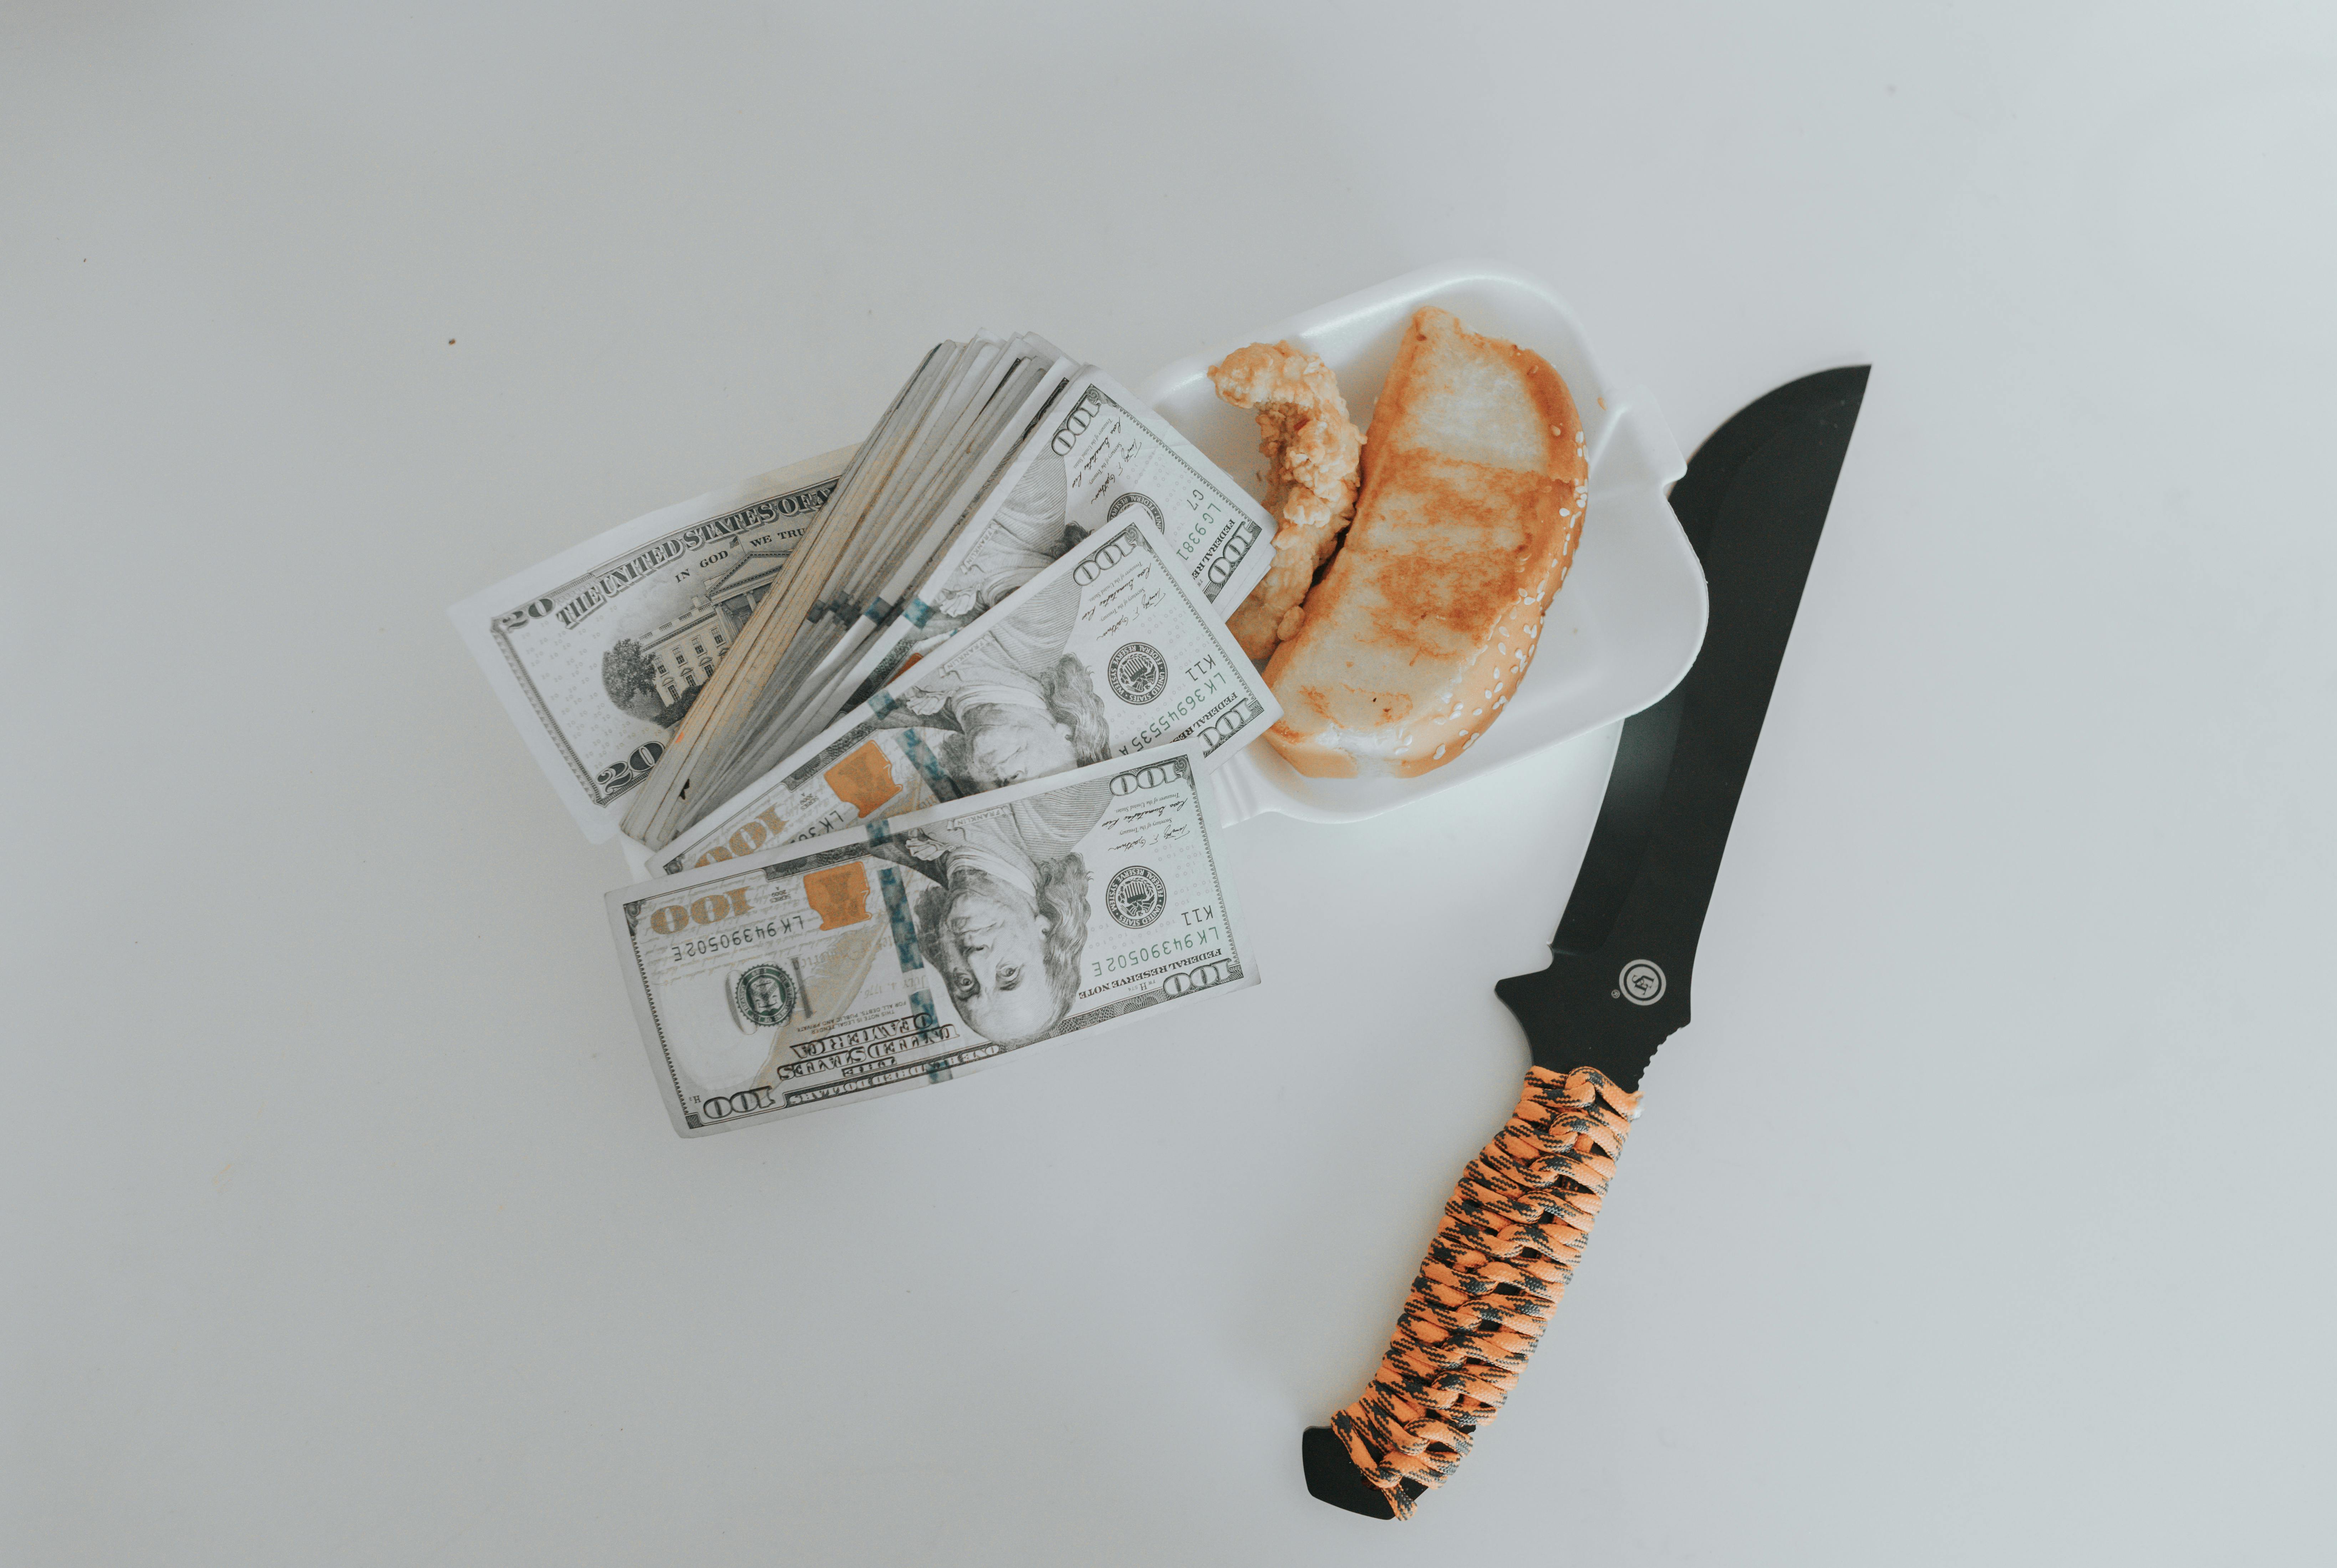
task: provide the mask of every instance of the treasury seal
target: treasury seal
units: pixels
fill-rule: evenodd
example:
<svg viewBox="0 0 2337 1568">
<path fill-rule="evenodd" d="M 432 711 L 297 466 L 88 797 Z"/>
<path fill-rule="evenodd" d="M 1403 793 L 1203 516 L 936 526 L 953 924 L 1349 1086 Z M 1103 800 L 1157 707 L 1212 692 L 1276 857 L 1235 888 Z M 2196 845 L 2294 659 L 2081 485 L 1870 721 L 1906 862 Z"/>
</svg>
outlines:
<svg viewBox="0 0 2337 1568">
<path fill-rule="evenodd" d="M 795 982 L 787 971 L 777 965 L 764 964 L 751 966 L 736 976 L 728 991 L 732 1014 L 743 1031 L 785 1024 L 792 1014 L 796 998 Z"/>
<path fill-rule="evenodd" d="M 1167 889 L 1161 876 L 1148 867 L 1134 864 L 1114 874 L 1105 889 L 1105 906 L 1115 921 L 1129 928 L 1140 928 L 1159 919 L 1165 908 Z"/>
<path fill-rule="evenodd" d="M 1114 693 L 1130 705 L 1145 705 L 1159 698 L 1167 688 L 1169 673 L 1167 661 L 1156 647 L 1142 642 L 1130 642 L 1113 651 L 1107 666 L 1107 679 Z"/>
</svg>

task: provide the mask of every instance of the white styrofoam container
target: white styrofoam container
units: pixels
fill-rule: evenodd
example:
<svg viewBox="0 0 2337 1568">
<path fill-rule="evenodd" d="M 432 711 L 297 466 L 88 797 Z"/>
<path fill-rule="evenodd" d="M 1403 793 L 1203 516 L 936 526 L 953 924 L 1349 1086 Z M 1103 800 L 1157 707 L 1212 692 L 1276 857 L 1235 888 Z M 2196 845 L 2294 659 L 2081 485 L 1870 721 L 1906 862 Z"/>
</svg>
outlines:
<svg viewBox="0 0 2337 1568">
<path fill-rule="evenodd" d="M 1479 741 L 1440 769 L 1412 779 L 1316 779 L 1298 774 L 1262 740 L 1212 776 L 1218 806 L 1228 823 L 1267 810 L 1331 823 L 1364 818 L 1448 788 L 1504 763 L 1612 722 L 1655 702 L 1687 673 L 1702 642 L 1708 610 L 1704 575 L 1666 496 L 1686 466 L 1678 446 L 1651 396 L 1611 382 L 1596 363 L 1575 317 L 1553 292 L 1527 275 L 1497 263 L 1452 262 L 1423 269 L 1222 343 L 1159 370 L 1137 390 L 1180 432 L 1256 495 L 1264 496 L 1254 416 L 1217 398 L 1206 369 L 1244 343 L 1288 340 L 1323 358 L 1337 377 L 1354 418 L 1364 427 L 1411 315 L 1424 304 L 1449 309 L 1473 331 L 1515 342 L 1541 355 L 1566 378 L 1584 421 L 1589 461 L 1586 516 L 1575 562 L 1546 617 L 1534 660 L 1509 705 Z"/>
</svg>

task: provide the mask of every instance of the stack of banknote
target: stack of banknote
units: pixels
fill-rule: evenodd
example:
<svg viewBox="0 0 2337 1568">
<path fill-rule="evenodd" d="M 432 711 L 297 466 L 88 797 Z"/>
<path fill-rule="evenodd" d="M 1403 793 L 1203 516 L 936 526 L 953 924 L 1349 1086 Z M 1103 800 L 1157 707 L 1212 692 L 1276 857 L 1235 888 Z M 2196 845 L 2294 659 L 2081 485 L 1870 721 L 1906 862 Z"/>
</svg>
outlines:
<svg viewBox="0 0 2337 1568">
<path fill-rule="evenodd" d="M 1078 541 L 1123 520 L 1143 524 L 1222 622 L 1269 564 L 1273 521 L 1247 493 L 1099 368 L 1080 365 L 1032 333 L 1004 340 L 987 333 L 932 349 L 864 442 L 635 520 L 473 596 L 449 612 L 553 785 L 595 842 L 623 830 L 655 848 L 706 817 L 971 622 L 996 607 Z"/>
<path fill-rule="evenodd" d="M 450 612 L 554 786 L 596 840 L 622 831 L 650 850 L 661 880 L 611 897 L 643 1029 L 678 1127 L 691 1133 L 946 1075 L 1013 1048 L 1219 985 L 1248 984 L 1199 781 L 1280 717 L 1273 696 L 1223 624 L 1269 564 L 1273 521 L 1241 488 L 1108 377 L 1036 338 L 983 335 L 931 350 L 865 441 L 616 529 L 457 605 Z M 893 835 L 956 847 L 919 859 Z M 914 902 L 904 876 L 921 868 L 930 887 Z"/>
</svg>

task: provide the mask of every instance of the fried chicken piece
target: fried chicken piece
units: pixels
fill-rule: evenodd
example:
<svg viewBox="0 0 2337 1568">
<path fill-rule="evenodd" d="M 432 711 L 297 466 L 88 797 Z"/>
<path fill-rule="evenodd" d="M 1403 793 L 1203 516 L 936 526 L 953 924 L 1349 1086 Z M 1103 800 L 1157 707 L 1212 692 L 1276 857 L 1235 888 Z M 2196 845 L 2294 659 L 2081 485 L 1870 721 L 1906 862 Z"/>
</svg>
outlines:
<svg viewBox="0 0 2337 1568">
<path fill-rule="evenodd" d="M 1262 661 L 1281 642 L 1296 634 L 1303 620 L 1303 602 L 1320 566 L 1331 557 L 1354 511 L 1363 435 L 1352 422 L 1335 378 L 1324 361 L 1286 341 L 1278 345 L 1253 344 L 1233 352 L 1208 372 L 1219 397 L 1237 407 L 1254 410 L 1268 477 L 1267 510 L 1278 519 L 1273 563 L 1227 624 L 1248 656 Z"/>
</svg>

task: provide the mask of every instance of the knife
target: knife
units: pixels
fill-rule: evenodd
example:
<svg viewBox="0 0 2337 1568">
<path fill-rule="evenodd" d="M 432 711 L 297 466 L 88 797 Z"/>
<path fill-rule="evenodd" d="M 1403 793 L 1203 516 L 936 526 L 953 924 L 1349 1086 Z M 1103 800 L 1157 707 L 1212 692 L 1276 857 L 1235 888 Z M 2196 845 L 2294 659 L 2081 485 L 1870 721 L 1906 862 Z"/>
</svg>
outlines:
<svg viewBox="0 0 2337 1568">
<path fill-rule="evenodd" d="M 1783 386 L 1739 411 L 1702 444 L 1669 498 L 1708 581 L 1707 633 L 1690 671 L 1666 698 L 1626 720 L 1598 819 L 1542 972 L 1500 981 L 1494 989 L 1524 1027 L 1534 1062 L 1512 1118 L 1463 1172 L 1407 1298 L 1388 1351 L 1364 1394 L 1301 1441 L 1306 1485 L 1317 1499 L 1374 1518 L 1409 1518 L 1420 1495 L 1449 1477 L 1513 1387 L 1579 1260 L 1638 1103 L 1641 1077 L 1659 1044 L 1688 1022 L 1693 958 L 1726 843 L 1869 376 L 1863 366 L 1827 370 Z"/>
</svg>

